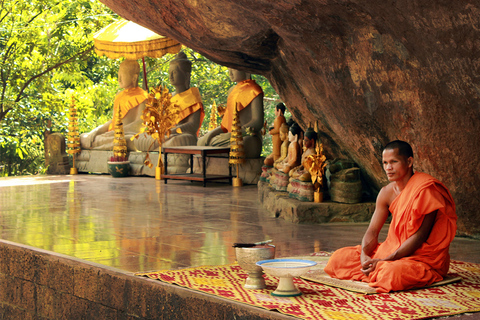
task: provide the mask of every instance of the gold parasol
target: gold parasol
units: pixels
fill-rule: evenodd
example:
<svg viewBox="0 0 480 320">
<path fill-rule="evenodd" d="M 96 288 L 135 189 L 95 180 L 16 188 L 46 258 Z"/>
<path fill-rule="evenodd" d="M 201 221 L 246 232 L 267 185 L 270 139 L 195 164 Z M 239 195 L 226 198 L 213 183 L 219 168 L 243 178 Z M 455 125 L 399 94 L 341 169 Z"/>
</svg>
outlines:
<svg viewBox="0 0 480 320">
<path fill-rule="evenodd" d="M 93 35 L 95 50 L 98 55 L 105 55 L 109 58 L 114 59 L 121 57 L 132 60 L 140 59 L 147 56 L 153 58 L 159 58 L 168 53 L 177 54 L 181 48 L 181 44 L 175 40 L 160 35 L 131 21 L 123 20 L 123 19 L 113 23 Z"/>
<path fill-rule="evenodd" d="M 175 54 L 179 52 L 182 45 L 177 41 L 164 36 L 159 35 L 152 31 L 133 22 L 122 19 L 111 24 L 94 34 L 94 46 L 96 53 L 100 56 L 104 55 L 111 59 L 116 59 L 122 57 L 131 60 L 143 59 L 144 79 L 146 85 L 146 75 L 144 57 L 159 58 L 168 53 Z M 148 92 L 148 87 L 146 86 Z"/>
</svg>

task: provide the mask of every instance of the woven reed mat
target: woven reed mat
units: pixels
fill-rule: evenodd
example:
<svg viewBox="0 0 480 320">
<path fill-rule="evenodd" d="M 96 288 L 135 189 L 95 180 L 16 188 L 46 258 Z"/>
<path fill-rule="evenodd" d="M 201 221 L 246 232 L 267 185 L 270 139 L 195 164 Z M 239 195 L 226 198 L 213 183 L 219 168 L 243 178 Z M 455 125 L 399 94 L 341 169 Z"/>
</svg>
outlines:
<svg viewBox="0 0 480 320">
<path fill-rule="evenodd" d="M 418 319 L 445 316 L 480 311 L 480 264 L 452 261 L 449 273 L 450 278 L 458 278 L 462 280 L 446 285 L 386 294 L 366 294 L 340 288 L 295 277 L 294 281 L 303 294 L 297 297 L 277 297 L 270 295 L 278 283 L 278 278 L 265 275 L 267 288 L 262 290 L 249 290 L 242 287 L 247 275 L 238 264 L 218 266 L 206 266 L 176 270 L 169 270 L 136 274 L 143 276 L 225 298 L 270 310 L 276 310 L 285 314 L 303 319 L 362 319 L 366 320 L 375 319 Z M 318 261 L 317 270 L 321 270 L 328 260 L 329 253 L 321 252 L 302 257 L 294 257 Z"/>
</svg>

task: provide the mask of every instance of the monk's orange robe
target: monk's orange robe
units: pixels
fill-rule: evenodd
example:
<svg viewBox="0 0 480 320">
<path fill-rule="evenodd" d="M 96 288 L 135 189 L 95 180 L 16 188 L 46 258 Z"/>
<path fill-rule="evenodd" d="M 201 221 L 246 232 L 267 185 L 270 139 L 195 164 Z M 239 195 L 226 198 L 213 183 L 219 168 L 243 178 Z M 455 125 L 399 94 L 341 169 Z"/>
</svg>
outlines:
<svg viewBox="0 0 480 320">
<path fill-rule="evenodd" d="M 203 105 L 200 93 L 198 88 L 193 87 L 181 93 L 177 94 L 171 98 L 171 102 L 179 106 L 181 109 L 178 116 L 178 122 L 182 121 L 190 115 L 199 110 L 201 113 L 199 126 L 197 130 L 197 137 L 200 130 L 205 114 Z"/>
<path fill-rule="evenodd" d="M 238 83 L 231 92 L 228 97 L 226 110 L 221 123 L 221 127 L 224 132 L 231 132 L 232 127 L 233 117 L 235 107 L 238 102 L 238 112 L 239 112 L 249 105 L 257 96 L 263 93 L 262 88 L 253 80 L 248 79 Z"/>
<path fill-rule="evenodd" d="M 118 108 L 120 108 L 120 114 L 122 119 L 124 118 L 128 111 L 134 108 L 143 102 L 148 98 L 148 93 L 140 87 L 133 88 L 129 88 L 122 91 L 118 93 L 114 101 L 114 106 L 112 123 L 109 126 L 108 132 L 114 129 L 116 118 L 118 112 Z"/>
<path fill-rule="evenodd" d="M 386 240 L 378 245 L 371 257 L 382 260 L 398 249 L 400 245 L 415 233 L 422 224 L 424 216 L 437 210 L 436 220 L 427 241 L 410 256 L 392 261 L 378 261 L 375 270 L 367 277 L 360 271 L 361 267 L 360 257 L 361 251 L 361 246 L 341 248 L 333 254 L 324 270 L 332 277 L 342 279 L 355 280 L 367 282 L 379 292 L 397 291 L 426 286 L 443 279 L 449 269 L 450 258 L 448 250 L 456 231 L 456 220 L 455 205 L 452 197 L 447 188 L 439 181 L 425 173 L 416 172 L 409 180 L 405 188 L 390 205 L 389 210 L 392 215 L 392 219 Z"/>
</svg>

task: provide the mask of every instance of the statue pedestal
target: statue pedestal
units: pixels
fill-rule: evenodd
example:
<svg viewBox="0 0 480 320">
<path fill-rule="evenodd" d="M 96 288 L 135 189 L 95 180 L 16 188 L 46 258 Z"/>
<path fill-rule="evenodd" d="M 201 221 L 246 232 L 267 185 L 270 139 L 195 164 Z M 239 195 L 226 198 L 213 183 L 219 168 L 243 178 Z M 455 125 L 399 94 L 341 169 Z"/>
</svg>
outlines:
<svg viewBox="0 0 480 320">
<path fill-rule="evenodd" d="M 311 202 L 314 201 L 314 189 L 313 184 L 309 181 L 302 181 L 294 179 L 290 179 L 290 183 L 288 184 L 287 191 L 289 193 L 289 197 L 294 198 L 301 201 Z"/>
<path fill-rule="evenodd" d="M 113 151 L 93 150 L 82 150 L 76 160 L 76 167 L 80 173 L 81 172 L 103 174 L 109 174 L 107 162 L 113 155 Z M 144 164 L 148 152 L 129 152 L 129 159 L 131 168 L 130 175 L 137 176 L 150 176 L 155 177 L 156 165 L 158 161 L 158 152 L 150 152 L 149 155 L 150 161 L 154 166 L 151 168 Z M 186 173 L 187 169 L 189 169 L 189 156 L 180 154 L 176 155 L 171 154 L 168 158 L 168 162 L 169 172 L 174 173 Z"/>
<path fill-rule="evenodd" d="M 257 185 L 258 187 L 258 200 L 262 203 L 264 208 L 274 217 L 281 218 L 293 223 L 308 223 L 313 224 L 322 223 L 345 222 L 369 222 L 375 209 L 375 202 L 365 202 L 352 204 L 338 203 L 330 201 L 325 201 L 320 203 L 300 201 L 294 198 L 290 198 L 288 192 L 281 192 L 277 191 L 265 182 L 259 181 Z"/>
</svg>

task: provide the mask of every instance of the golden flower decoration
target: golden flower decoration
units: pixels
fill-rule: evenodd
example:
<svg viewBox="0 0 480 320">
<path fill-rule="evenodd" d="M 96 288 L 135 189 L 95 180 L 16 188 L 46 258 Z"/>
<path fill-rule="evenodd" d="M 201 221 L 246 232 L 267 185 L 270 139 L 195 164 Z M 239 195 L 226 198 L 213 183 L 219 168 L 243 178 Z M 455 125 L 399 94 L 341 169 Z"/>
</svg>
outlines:
<svg viewBox="0 0 480 320">
<path fill-rule="evenodd" d="M 323 153 L 323 145 L 317 142 L 316 147 L 316 154 L 308 156 L 306 162 L 305 167 L 308 168 L 309 172 L 311 176 L 312 184 L 318 183 L 319 187 L 323 187 L 323 183 L 324 169 L 326 166 L 326 157 Z"/>
<path fill-rule="evenodd" d="M 181 110 L 179 106 L 171 102 L 172 96 L 167 88 L 160 85 L 156 88 L 152 89 L 147 99 L 146 106 L 141 117 L 143 121 L 144 126 L 141 131 L 133 136 L 132 140 L 138 137 L 141 133 L 146 133 L 159 142 L 160 148 L 166 137 L 170 137 L 171 129 L 176 126 L 179 121 L 179 114 Z M 145 164 L 151 167 L 151 165 L 148 155 Z M 181 134 L 181 130 L 177 128 L 176 132 Z"/>
</svg>

